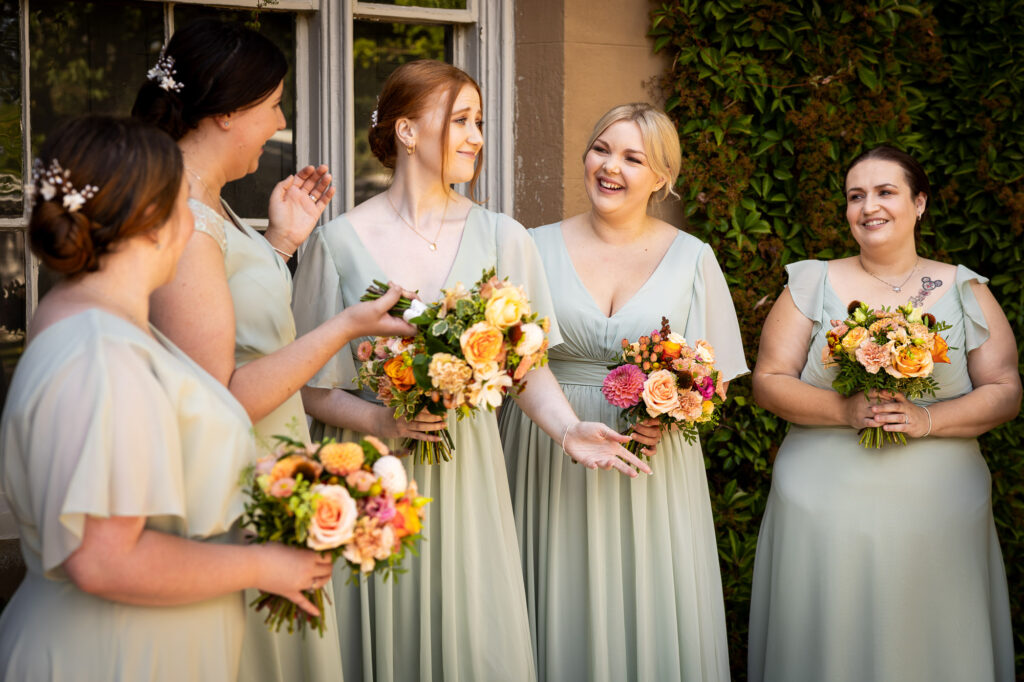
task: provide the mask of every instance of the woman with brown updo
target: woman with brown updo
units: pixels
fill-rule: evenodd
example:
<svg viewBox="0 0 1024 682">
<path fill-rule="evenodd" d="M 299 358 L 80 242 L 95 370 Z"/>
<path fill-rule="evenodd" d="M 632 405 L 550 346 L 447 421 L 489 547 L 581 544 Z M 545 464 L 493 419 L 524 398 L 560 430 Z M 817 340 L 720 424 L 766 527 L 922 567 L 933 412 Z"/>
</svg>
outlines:
<svg viewBox="0 0 1024 682">
<path fill-rule="evenodd" d="M 228 391 L 147 323 L 150 294 L 170 280 L 193 229 L 180 153 L 167 135 L 137 121 L 95 117 L 71 121 L 49 137 L 37 162 L 30 236 L 34 253 L 64 277 L 41 301 L 29 329 L 28 344 L 15 373 L 0 426 L 1 481 L 17 522 L 28 573 L 0 618 L 0 678 L 7 680 L 233 680 L 237 676 L 245 617 L 244 588 L 253 587 L 280 594 L 315 613 L 300 591 L 330 579 L 331 563 L 314 552 L 277 545 L 239 546 L 233 529 L 244 508 L 237 484 L 239 471 L 254 457 L 249 418 Z"/>
<path fill-rule="evenodd" d="M 308 441 L 309 433 L 299 389 L 335 353 L 350 340 L 368 334 L 404 334 L 413 327 L 386 313 L 400 295 L 396 289 L 377 302 L 356 304 L 324 320 L 298 339 L 291 310 L 292 282 L 287 263 L 313 228 L 334 193 L 326 167 L 306 167 L 276 185 L 268 205 L 269 227 L 263 235 L 244 222 L 220 196 L 225 184 L 257 171 L 265 143 L 287 124 L 280 106 L 287 63 L 280 49 L 259 33 L 240 25 L 203 19 L 176 30 L 148 81 L 140 90 L 132 113 L 159 126 L 173 137 L 181 148 L 190 185 L 189 206 L 195 218 L 195 232 L 186 248 L 176 278 L 154 295 L 152 317 L 154 324 L 230 390 L 249 412 L 259 442 L 267 449 L 275 447 L 275 434 Z M 340 654 L 333 627 L 322 637 L 268 632 L 262 612 L 250 613 L 242 672 L 243 679 L 283 682 L 298 675 L 307 680 L 335 681 L 341 676 Z M 332 585 L 326 585 L 326 617 L 333 620 Z"/>
<path fill-rule="evenodd" d="M 315 418 L 313 433 L 351 440 L 369 431 L 395 440 L 408 437 L 437 441 L 436 431 L 446 424 L 455 442 L 452 461 L 431 465 L 406 460 L 406 467 L 424 494 L 435 498 L 427 513 L 420 556 L 406 558 L 407 571 L 397 582 L 374 580 L 344 591 L 337 583 L 339 631 L 347 680 L 532 680 L 535 676 L 522 575 L 505 467 L 494 413 L 483 412 L 459 421 L 423 413 L 412 421 L 398 420 L 370 394 L 352 392 L 356 370 L 354 342 L 333 358 L 302 392 L 307 410 Z M 356 301 L 373 280 L 391 278 L 428 301 L 437 299 L 441 289 L 476 282 L 487 267 L 525 289 L 534 310 L 555 320 L 542 263 L 525 229 L 507 216 L 487 210 L 451 189 L 451 184 L 477 181 L 483 144 L 481 90 L 469 75 L 452 65 L 424 59 L 401 66 L 389 76 L 380 95 L 375 125 L 370 130 L 371 149 L 394 174 L 390 188 L 315 231 L 297 272 L 294 307 L 298 329 L 310 329 Z M 518 404 L 551 437 L 558 440 L 573 459 L 589 467 L 613 467 L 631 476 L 651 470 L 618 444 L 627 440 L 605 425 L 579 421 L 548 368 L 532 369 Z M 550 343 L 559 342 L 558 326 L 551 323 Z"/>
</svg>

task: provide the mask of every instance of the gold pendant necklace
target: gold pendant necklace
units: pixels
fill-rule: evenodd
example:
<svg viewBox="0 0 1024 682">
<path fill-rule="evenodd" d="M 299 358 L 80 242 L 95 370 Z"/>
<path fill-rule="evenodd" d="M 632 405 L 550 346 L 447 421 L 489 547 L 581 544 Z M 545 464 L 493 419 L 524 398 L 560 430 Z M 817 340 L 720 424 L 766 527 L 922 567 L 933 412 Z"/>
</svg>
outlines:
<svg viewBox="0 0 1024 682">
<path fill-rule="evenodd" d="M 448 203 L 448 199 L 447 195 L 443 211 L 441 221 L 435 234 L 433 240 L 429 239 L 425 236 L 408 220 L 400 213 L 390 197 L 390 192 L 385 190 L 385 195 L 388 202 L 395 214 L 419 237 L 428 244 L 429 248 L 432 252 L 436 252 L 437 248 L 437 241 L 444 224 L 446 217 Z"/>
</svg>

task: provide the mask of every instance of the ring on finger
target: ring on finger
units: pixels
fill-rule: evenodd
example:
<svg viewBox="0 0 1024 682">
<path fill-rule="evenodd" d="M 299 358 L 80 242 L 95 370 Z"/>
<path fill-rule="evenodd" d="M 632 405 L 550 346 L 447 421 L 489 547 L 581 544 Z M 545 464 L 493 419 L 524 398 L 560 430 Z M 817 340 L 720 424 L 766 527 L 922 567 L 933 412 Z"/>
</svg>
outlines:
<svg viewBox="0 0 1024 682">
<path fill-rule="evenodd" d="M 307 196 L 312 200 L 315 204 L 318 201 L 316 197 L 311 193 Z"/>
<path fill-rule="evenodd" d="M 909 416 L 908 414 L 904 414 L 904 424 L 908 424 L 909 422 Z"/>
</svg>

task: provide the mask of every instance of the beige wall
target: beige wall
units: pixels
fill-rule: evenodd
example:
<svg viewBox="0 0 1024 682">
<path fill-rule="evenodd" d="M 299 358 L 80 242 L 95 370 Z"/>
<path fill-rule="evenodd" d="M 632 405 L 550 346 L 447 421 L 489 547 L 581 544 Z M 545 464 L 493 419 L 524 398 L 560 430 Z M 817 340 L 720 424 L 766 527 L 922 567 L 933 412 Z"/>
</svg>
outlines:
<svg viewBox="0 0 1024 682">
<path fill-rule="evenodd" d="M 654 54 L 652 40 L 647 37 L 653 3 L 646 0 L 516 0 L 516 217 L 528 227 L 549 223 L 587 210 L 588 204 L 582 182 L 582 150 L 596 120 L 614 105 L 635 101 L 646 101 L 659 105 L 664 103 L 655 82 L 668 69 L 667 56 Z M 678 203 L 674 200 L 652 208 L 651 212 L 679 225 L 682 218 Z"/>
</svg>

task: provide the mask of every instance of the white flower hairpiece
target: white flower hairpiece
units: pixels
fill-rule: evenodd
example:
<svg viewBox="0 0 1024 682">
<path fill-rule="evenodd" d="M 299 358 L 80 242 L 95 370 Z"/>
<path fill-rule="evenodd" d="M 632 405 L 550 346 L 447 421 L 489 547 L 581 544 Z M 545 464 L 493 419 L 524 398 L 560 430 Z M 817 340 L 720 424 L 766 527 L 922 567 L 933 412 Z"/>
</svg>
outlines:
<svg viewBox="0 0 1024 682">
<path fill-rule="evenodd" d="M 180 92 L 185 85 L 172 77 L 177 73 L 174 67 L 175 62 L 174 58 L 165 54 L 165 49 L 162 49 L 155 66 L 147 72 L 147 80 L 156 81 L 159 87 L 167 91 Z"/>
<path fill-rule="evenodd" d="M 78 211 L 85 203 L 95 195 L 99 188 L 93 185 L 87 184 L 80 190 L 76 189 L 70 181 L 70 170 L 63 169 L 55 158 L 51 162 L 49 168 L 45 168 L 42 160 L 37 158 L 33 162 L 32 183 L 28 189 L 31 197 L 40 196 L 46 201 L 54 200 L 58 193 L 63 194 L 62 205 L 71 213 Z"/>
<path fill-rule="evenodd" d="M 371 114 L 371 127 L 375 128 L 378 123 L 378 110 L 374 109 Z"/>
</svg>

